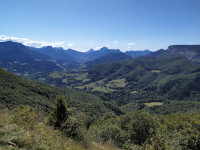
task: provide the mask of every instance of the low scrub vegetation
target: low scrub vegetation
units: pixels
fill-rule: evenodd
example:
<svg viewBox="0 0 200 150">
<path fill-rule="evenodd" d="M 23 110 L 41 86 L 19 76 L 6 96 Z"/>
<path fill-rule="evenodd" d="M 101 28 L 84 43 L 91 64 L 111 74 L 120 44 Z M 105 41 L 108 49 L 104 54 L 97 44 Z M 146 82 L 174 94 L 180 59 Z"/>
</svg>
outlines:
<svg viewBox="0 0 200 150">
<path fill-rule="evenodd" d="M 99 150 L 112 150 L 117 149 L 113 146 L 95 142 L 89 139 L 87 140 L 80 140 L 78 141 L 65 135 L 65 134 L 58 129 L 54 128 L 54 127 L 47 124 L 46 119 L 42 114 L 38 114 L 37 110 L 34 109 L 29 106 L 25 106 L 21 105 L 23 106 L 19 106 L 12 111 L 5 109 L 0 109 L 0 149 L 5 150 L 62 150 Z M 73 122 L 70 123 L 74 126 Z M 86 135 L 83 136 L 86 138 Z"/>
</svg>

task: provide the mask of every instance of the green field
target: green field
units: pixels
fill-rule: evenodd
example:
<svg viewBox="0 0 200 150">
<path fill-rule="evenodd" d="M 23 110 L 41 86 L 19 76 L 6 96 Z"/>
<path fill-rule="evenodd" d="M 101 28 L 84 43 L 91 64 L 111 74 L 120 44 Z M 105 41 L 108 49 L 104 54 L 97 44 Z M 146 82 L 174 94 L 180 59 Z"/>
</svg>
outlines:
<svg viewBox="0 0 200 150">
<path fill-rule="evenodd" d="M 152 102 L 148 103 L 144 103 L 146 106 L 151 107 L 155 106 L 159 106 L 163 105 L 163 102 Z"/>
</svg>

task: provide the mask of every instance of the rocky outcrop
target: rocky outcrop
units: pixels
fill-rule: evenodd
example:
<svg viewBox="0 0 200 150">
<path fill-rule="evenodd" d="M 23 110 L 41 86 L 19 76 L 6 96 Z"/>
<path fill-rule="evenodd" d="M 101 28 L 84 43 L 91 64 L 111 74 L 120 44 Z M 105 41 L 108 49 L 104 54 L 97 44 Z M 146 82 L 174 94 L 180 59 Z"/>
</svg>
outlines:
<svg viewBox="0 0 200 150">
<path fill-rule="evenodd" d="M 197 62 L 200 62 L 200 45 L 171 45 L 173 46 L 169 46 L 167 50 L 172 54 L 180 54 L 184 56 L 190 60 Z"/>
</svg>

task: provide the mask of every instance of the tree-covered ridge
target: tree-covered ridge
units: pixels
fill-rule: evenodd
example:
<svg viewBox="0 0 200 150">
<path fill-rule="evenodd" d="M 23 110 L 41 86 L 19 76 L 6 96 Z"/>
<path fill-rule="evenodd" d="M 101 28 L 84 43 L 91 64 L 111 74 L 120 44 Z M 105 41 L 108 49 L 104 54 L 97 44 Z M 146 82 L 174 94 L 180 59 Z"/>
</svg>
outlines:
<svg viewBox="0 0 200 150">
<path fill-rule="evenodd" d="M 105 65 L 100 65 L 89 70 L 89 78 L 91 78 L 91 81 L 96 82 L 102 80 L 105 84 L 113 80 L 122 79 L 124 78 L 126 82 L 126 86 L 123 88 L 116 89 L 112 94 L 108 93 L 106 95 L 113 98 L 121 104 L 136 100 L 162 100 L 166 99 L 173 100 L 198 100 L 199 96 L 200 86 L 200 65 L 190 61 L 183 56 L 175 55 L 168 55 L 164 57 L 146 57 L 133 59 L 129 61 L 120 63 L 113 63 Z M 121 100 L 124 99 L 124 101 Z"/>
<path fill-rule="evenodd" d="M 13 108 L 20 104 L 27 105 L 29 105 L 38 109 L 45 112 L 50 112 L 52 109 L 53 103 L 56 97 L 56 96 L 61 95 L 66 99 L 69 106 L 77 111 L 85 113 L 86 115 L 88 126 L 96 119 L 100 116 L 109 111 L 113 112 L 117 114 L 121 114 L 122 113 L 120 109 L 114 104 L 116 103 L 106 102 L 102 101 L 99 97 L 67 88 L 57 88 L 31 81 L 22 79 L 18 77 L 17 76 L 7 72 L 2 69 L 0 69 L 0 98 L 1 104 L 8 108 Z"/>
</svg>

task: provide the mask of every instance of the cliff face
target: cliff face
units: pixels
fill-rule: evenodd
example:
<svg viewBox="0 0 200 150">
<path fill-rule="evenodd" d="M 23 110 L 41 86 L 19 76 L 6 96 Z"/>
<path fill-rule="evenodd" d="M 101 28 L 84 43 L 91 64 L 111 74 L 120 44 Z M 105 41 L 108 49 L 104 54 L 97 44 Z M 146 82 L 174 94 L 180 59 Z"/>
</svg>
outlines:
<svg viewBox="0 0 200 150">
<path fill-rule="evenodd" d="M 174 54 L 180 54 L 184 56 L 190 60 L 197 62 L 200 62 L 200 45 L 171 45 L 173 46 L 169 46 L 167 50 L 171 53 Z"/>
</svg>

